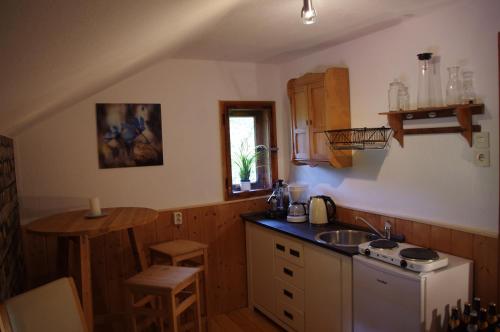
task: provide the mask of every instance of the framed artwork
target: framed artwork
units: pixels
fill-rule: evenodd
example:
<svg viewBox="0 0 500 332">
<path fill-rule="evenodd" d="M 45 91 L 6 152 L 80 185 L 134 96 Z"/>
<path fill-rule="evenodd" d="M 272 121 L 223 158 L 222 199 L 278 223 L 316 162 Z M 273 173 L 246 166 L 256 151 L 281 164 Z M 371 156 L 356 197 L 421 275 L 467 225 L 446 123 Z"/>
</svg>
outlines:
<svg viewBox="0 0 500 332">
<path fill-rule="evenodd" d="M 161 124 L 161 104 L 111 104 L 97 103 L 96 108 L 97 135 L 99 162 L 99 169 L 113 168 L 147 166 L 163 165 L 162 129 Z"/>
</svg>

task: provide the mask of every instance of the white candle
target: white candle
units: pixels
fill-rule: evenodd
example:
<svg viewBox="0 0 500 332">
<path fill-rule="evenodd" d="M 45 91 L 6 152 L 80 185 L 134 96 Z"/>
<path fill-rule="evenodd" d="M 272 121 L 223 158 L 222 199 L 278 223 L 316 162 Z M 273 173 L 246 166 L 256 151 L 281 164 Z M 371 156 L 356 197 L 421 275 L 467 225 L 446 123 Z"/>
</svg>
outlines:
<svg viewBox="0 0 500 332">
<path fill-rule="evenodd" d="M 102 213 L 100 206 L 100 202 L 98 197 L 94 197 L 89 199 L 91 214 L 94 215 L 101 215 Z"/>
</svg>

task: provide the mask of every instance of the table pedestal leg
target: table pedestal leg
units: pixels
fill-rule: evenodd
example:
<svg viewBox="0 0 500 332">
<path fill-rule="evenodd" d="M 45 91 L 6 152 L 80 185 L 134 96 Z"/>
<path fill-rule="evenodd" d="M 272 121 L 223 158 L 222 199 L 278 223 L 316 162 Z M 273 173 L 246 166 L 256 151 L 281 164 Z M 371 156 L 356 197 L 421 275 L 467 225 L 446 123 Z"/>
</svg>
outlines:
<svg viewBox="0 0 500 332">
<path fill-rule="evenodd" d="M 69 275 L 68 267 L 69 265 L 69 239 L 65 237 L 57 237 L 57 277 L 60 278 L 65 277 Z"/>
<path fill-rule="evenodd" d="M 85 317 L 87 321 L 88 325 L 90 331 L 93 331 L 93 312 L 92 289 L 91 283 L 90 246 L 89 236 L 84 235 L 79 237 L 79 243 L 80 265 L 81 277 L 82 305 Z"/>
<path fill-rule="evenodd" d="M 138 273 L 147 269 L 147 262 L 142 245 L 138 239 L 136 230 L 133 228 L 128 228 L 127 230 L 128 232 L 131 248 L 136 261 L 136 266 Z"/>
</svg>

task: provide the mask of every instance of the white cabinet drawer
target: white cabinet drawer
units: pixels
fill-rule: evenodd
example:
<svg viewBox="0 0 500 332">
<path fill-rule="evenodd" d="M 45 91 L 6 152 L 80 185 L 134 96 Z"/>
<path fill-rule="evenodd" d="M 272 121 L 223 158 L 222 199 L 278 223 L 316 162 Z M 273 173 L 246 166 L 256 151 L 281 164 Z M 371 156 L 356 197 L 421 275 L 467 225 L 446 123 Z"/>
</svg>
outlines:
<svg viewBox="0 0 500 332">
<path fill-rule="evenodd" d="M 304 289 L 304 269 L 301 267 L 296 265 L 289 262 L 280 257 L 276 257 L 275 262 L 275 276 L 280 279 L 302 290 Z"/>
<path fill-rule="evenodd" d="M 276 256 L 281 257 L 295 264 L 300 266 L 304 266 L 303 251 L 303 245 L 299 242 L 294 241 L 286 238 L 276 236 L 274 239 L 274 251 Z"/>
<path fill-rule="evenodd" d="M 277 301 L 291 306 L 302 312 L 304 311 L 304 291 L 299 289 L 298 288 L 279 279 L 275 278 L 275 289 L 276 297 Z"/>
<path fill-rule="evenodd" d="M 277 315 L 279 319 L 294 330 L 300 332 L 304 332 L 304 314 L 291 306 L 284 303 L 278 302 L 277 305 Z"/>
</svg>

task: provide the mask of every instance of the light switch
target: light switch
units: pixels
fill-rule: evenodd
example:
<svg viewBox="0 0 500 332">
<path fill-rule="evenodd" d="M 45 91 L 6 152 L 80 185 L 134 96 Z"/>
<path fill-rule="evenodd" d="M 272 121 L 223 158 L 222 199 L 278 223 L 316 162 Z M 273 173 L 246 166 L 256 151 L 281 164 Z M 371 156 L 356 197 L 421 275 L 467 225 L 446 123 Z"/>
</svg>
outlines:
<svg viewBox="0 0 500 332">
<path fill-rule="evenodd" d="M 473 134 L 473 144 L 474 148 L 479 149 L 488 149 L 489 147 L 489 132 L 478 132 Z"/>
<path fill-rule="evenodd" d="M 490 167 L 490 154 L 489 150 L 474 150 L 474 163 L 476 166 L 483 167 Z"/>
</svg>

